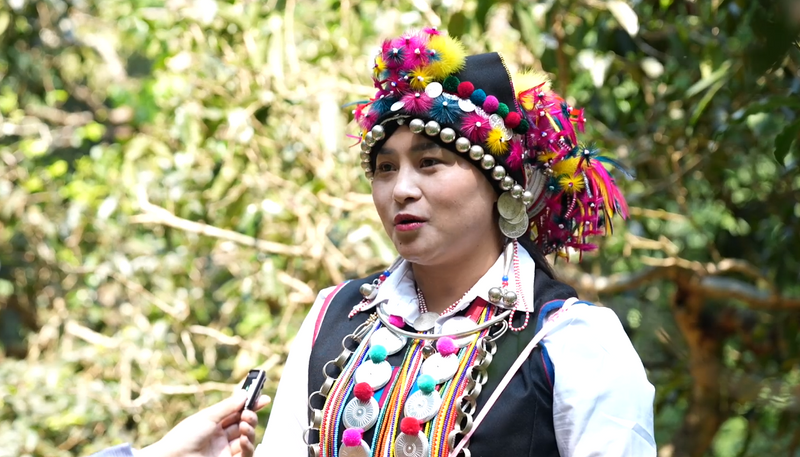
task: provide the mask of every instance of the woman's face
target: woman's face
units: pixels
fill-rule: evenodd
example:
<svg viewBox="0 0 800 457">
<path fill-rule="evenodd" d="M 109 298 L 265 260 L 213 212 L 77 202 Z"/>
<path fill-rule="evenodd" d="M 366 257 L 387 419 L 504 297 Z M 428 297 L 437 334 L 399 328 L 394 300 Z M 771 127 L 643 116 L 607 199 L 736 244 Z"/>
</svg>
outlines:
<svg viewBox="0 0 800 457">
<path fill-rule="evenodd" d="M 458 154 L 442 147 L 422 134 L 414 134 L 405 126 L 400 126 L 386 141 L 381 149 L 377 152 L 372 191 L 373 200 L 385 229 L 400 255 L 408 261 L 421 265 L 451 264 L 469 260 L 471 256 L 480 255 L 497 250 L 501 242 L 501 235 L 495 219 L 494 206 L 497 196 L 491 185 L 478 169 Z"/>
</svg>

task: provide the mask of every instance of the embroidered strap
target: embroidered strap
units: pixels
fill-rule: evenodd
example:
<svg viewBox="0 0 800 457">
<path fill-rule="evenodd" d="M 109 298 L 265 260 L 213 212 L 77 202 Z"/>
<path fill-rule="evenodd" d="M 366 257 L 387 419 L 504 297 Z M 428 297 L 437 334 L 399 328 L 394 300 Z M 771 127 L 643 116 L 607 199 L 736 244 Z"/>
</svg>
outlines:
<svg viewBox="0 0 800 457">
<path fill-rule="evenodd" d="M 579 300 L 575 297 L 571 297 L 565 301 L 563 305 L 548 321 L 534 337 L 520 354 L 498 385 L 483 408 L 473 422 L 473 425 L 471 429 L 451 452 L 449 457 L 455 457 L 468 442 L 470 438 L 478 427 L 508 384 L 532 351 L 556 324 L 560 316 Z"/>
<path fill-rule="evenodd" d="M 348 280 L 338 285 L 325 299 L 316 320 L 313 334 L 312 345 L 313 346 L 316 340 L 322 323 L 325 315 L 330 304 L 337 293 L 350 281 Z"/>
</svg>

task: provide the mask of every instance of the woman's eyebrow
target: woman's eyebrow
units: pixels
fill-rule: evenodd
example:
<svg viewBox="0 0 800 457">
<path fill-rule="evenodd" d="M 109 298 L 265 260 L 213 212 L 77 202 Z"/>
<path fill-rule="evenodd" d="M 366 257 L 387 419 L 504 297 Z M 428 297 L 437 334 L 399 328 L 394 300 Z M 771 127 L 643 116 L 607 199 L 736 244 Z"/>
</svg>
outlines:
<svg viewBox="0 0 800 457">
<path fill-rule="evenodd" d="M 412 152 L 421 152 L 433 149 L 442 148 L 439 144 L 435 142 L 423 142 L 412 145 L 409 151 Z M 397 152 L 394 148 L 383 147 L 377 151 L 377 155 L 385 155 L 392 154 Z"/>
</svg>

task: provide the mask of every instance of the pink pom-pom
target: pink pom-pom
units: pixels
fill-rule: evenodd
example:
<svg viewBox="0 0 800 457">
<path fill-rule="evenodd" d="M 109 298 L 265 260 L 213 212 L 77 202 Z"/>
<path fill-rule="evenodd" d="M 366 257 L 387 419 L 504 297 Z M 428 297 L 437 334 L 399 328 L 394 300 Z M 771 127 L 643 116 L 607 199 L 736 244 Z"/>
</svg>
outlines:
<svg viewBox="0 0 800 457">
<path fill-rule="evenodd" d="M 374 395 L 374 391 L 370 385 L 366 382 L 362 382 L 356 384 L 354 388 L 354 394 L 356 398 L 363 402 L 367 401 Z"/>
<path fill-rule="evenodd" d="M 516 112 L 510 112 L 506 117 L 504 121 L 506 126 L 511 129 L 515 128 L 520 125 L 521 120 L 521 116 Z"/>
<path fill-rule="evenodd" d="M 401 420 L 400 428 L 402 433 L 410 435 L 417 435 L 421 429 L 421 425 L 418 419 L 411 417 L 406 417 Z"/>
<path fill-rule="evenodd" d="M 492 95 L 486 96 L 486 98 L 482 106 L 483 110 L 490 114 L 496 112 L 499 106 L 499 102 L 497 98 Z"/>
<path fill-rule="evenodd" d="M 459 84 L 457 88 L 457 92 L 459 96 L 464 99 L 468 99 L 474 91 L 474 86 L 471 82 L 465 81 Z"/>
<path fill-rule="evenodd" d="M 443 337 L 438 339 L 436 344 L 438 352 L 444 356 L 448 356 L 453 354 L 457 352 L 458 348 L 453 339 L 449 337 Z"/>
<path fill-rule="evenodd" d="M 360 445 L 362 441 L 362 437 L 364 432 L 362 428 L 349 428 L 344 431 L 343 438 L 343 444 L 348 447 L 355 447 Z"/>
<path fill-rule="evenodd" d="M 413 92 L 415 93 L 410 93 L 402 97 L 401 100 L 404 104 L 404 107 L 407 112 L 411 114 L 421 115 L 426 114 L 431 108 L 433 104 L 433 100 L 425 92 Z"/>
<path fill-rule="evenodd" d="M 389 318 L 389 324 L 399 328 L 403 328 L 405 326 L 405 322 L 403 318 L 397 315 L 390 315 Z"/>
<path fill-rule="evenodd" d="M 473 112 L 464 117 L 461 130 L 464 135 L 474 144 L 484 143 L 488 134 L 492 128 L 488 120 L 480 115 Z"/>
<path fill-rule="evenodd" d="M 523 157 L 524 149 L 522 145 L 521 141 L 515 141 L 511 141 L 510 153 L 506 161 L 506 164 L 510 170 L 518 170 L 522 168 L 523 162 Z"/>
<path fill-rule="evenodd" d="M 424 28 L 424 32 L 428 34 L 428 35 L 435 36 L 441 35 L 441 32 L 434 27 Z"/>
</svg>

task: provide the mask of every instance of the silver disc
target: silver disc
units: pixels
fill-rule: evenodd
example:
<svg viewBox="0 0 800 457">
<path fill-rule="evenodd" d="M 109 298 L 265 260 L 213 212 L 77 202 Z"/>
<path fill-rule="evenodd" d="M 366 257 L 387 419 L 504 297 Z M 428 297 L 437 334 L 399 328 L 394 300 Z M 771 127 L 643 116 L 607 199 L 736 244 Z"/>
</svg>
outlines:
<svg viewBox="0 0 800 457">
<path fill-rule="evenodd" d="M 444 334 L 452 334 L 471 330 L 478 326 L 477 324 L 469 318 L 464 316 L 457 316 L 449 319 L 443 323 L 441 333 Z M 471 335 L 463 337 L 454 340 L 457 346 L 463 347 L 469 344 L 475 335 Z"/>
<path fill-rule="evenodd" d="M 515 224 L 525 223 L 528 219 L 527 213 L 523 210 L 517 217 L 511 218 L 506 219 L 510 223 L 508 224 L 517 225 Z"/>
<path fill-rule="evenodd" d="M 394 354 L 400 351 L 407 344 L 407 338 L 403 336 L 393 334 L 388 328 L 382 327 L 373 333 L 370 339 L 370 346 L 381 345 L 386 349 L 388 355 Z"/>
<path fill-rule="evenodd" d="M 498 211 L 502 218 L 509 219 L 509 220 L 517 218 L 521 214 L 525 214 L 525 206 L 520 199 L 516 199 L 512 197 L 510 192 L 505 192 L 498 197 L 497 205 Z"/>
<path fill-rule="evenodd" d="M 390 110 L 393 112 L 395 112 L 403 109 L 405 106 L 404 102 L 400 101 L 397 101 L 391 105 Z"/>
<path fill-rule="evenodd" d="M 366 403 L 357 398 L 353 398 L 346 406 L 343 415 L 343 421 L 346 428 L 359 428 L 365 430 L 369 429 L 377 422 L 379 411 L 379 407 L 377 402 L 374 398 L 370 398 Z"/>
<path fill-rule="evenodd" d="M 501 231 L 506 237 L 514 239 L 518 238 L 526 232 L 528 228 L 528 224 L 526 220 L 517 224 L 511 224 L 505 219 L 501 217 L 499 221 L 499 227 Z"/>
<path fill-rule="evenodd" d="M 426 359 L 423 363 L 420 372 L 429 375 L 435 380 L 436 384 L 441 384 L 453 377 L 457 370 L 459 365 L 459 360 L 457 355 L 453 354 L 446 356 L 442 356 L 441 353 L 435 353 Z"/>
<path fill-rule="evenodd" d="M 471 112 L 475 111 L 475 106 L 471 101 L 463 99 L 459 99 L 458 104 L 459 108 L 464 112 Z"/>
<path fill-rule="evenodd" d="M 392 366 L 385 360 L 377 364 L 368 359 L 367 359 L 355 370 L 355 379 L 357 383 L 366 382 L 373 390 L 377 390 L 385 386 L 391 378 L 392 374 Z"/>
<path fill-rule="evenodd" d="M 503 139 L 508 142 L 512 137 L 511 130 L 506 127 L 503 118 L 499 115 L 495 113 L 489 116 L 489 120 L 490 124 L 493 128 L 499 128 L 503 133 Z"/>
<path fill-rule="evenodd" d="M 349 447 L 342 444 L 339 450 L 339 457 L 371 457 L 371 451 L 369 446 L 363 439 L 359 446 Z"/>
<path fill-rule="evenodd" d="M 435 82 L 430 82 L 425 88 L 425 92 L 431 99 L 436 98 L 441 95 L 443 91 L 443 87 L 441 83 Z"/>
<path fill-rule="evenodd" d="M 420 390 L 418 390 L 407 398 L 404 408 L 404 414 L 409 417 L 413 417 L 422 422 L 427 422 L 436 416 L 442 405 L 442 400 L 438 392 L 434 391 L 429 394 L 425 394 Z"/>
<path fill-rule="evenodd" d="M 413 325 L 414 329 L 419 332 L 423 332 L 431 330 L 435 328 L 436 321 L 439 317 L 439 314 L 434 312 L 427 312 L 422 314 L 414 321 Z"/>
<path fill-rule="evenodd" d="M 429 445 L 424 435 L 421 432 L 416 435 L 409 435 L 402 433 L 396 439 L 394 448 L 396 457 L 428 457 L 429 449 Z"/>
</svg>

